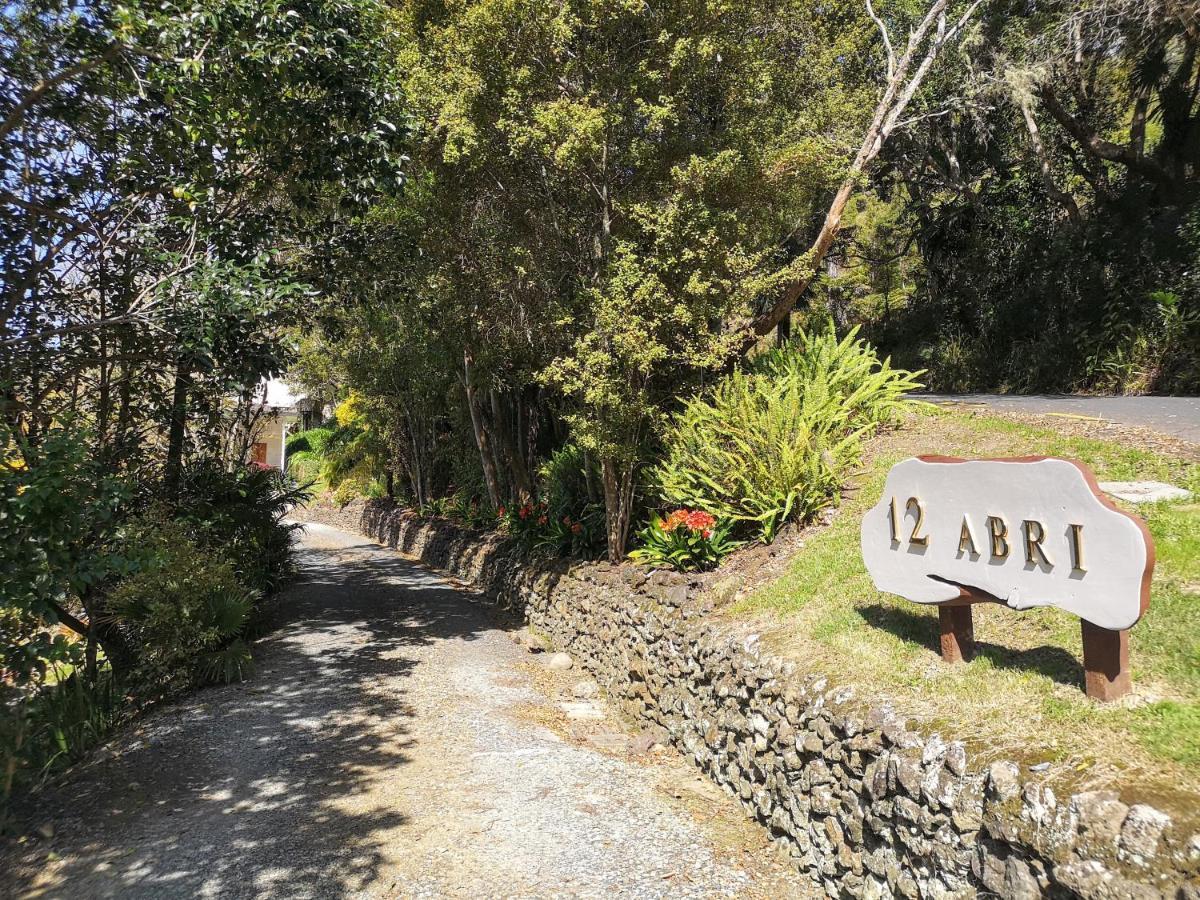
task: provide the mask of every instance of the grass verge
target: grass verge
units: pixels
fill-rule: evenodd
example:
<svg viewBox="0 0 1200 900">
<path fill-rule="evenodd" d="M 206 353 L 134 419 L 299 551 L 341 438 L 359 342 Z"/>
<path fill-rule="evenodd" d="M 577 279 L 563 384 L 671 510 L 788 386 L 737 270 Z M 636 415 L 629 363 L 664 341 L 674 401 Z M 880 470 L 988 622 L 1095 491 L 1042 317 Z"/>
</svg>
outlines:
<svg viewBox="0 0 1200 900">
<path fill-rule="evenodd" d="M 932 452 L 968 457 L 1043 454 L 1077 459 L 1092 467 L 1100 480 L 1160 480 L 1185 487 L 1200 497 L 1200 463 L 1165 452 L 1051 427 L 956 411 L 914 414 L 902 428 L 875 438 L 867 462 L 830 526 L 812 529 L 782 576 L 743 595 L 724 614 L 755 620 L 769 649 L 859 689 L 859 697 L 886 697 L 924 729 L 967 739 L 982 759 L 1004 757 L 1052 764 L 1046 777 L 1068 789 L 1120 785 L 1124 794 L 1196 815 L 1200 790 L 1200 502 L 1162 503 L 1130 508 L 1146 520 L 1156 544 L 1158 559 L 1149 612 L 1130 633 L 1134 694 L 1117 704 L 1098 704 L 1084 697 L 1079 619 L 1054 609 L 1019 612 L 990 605 L 975 606 L 976 659 L 968 664 L 946 665 L 937 652 L 937 610 L 876 591 L 861 560 L 858 529 L 864 512 L 879 498 L 889 467 L 909 456 Z"/>
</svg>

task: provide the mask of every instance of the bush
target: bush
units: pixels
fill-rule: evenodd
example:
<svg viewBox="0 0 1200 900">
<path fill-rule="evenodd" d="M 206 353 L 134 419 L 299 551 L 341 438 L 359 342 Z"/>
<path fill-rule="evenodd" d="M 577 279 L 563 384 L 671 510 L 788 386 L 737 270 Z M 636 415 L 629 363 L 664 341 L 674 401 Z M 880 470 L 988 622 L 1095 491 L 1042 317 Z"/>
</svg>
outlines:
<svg viewBox="0 0 1200 900">
<path fill-rule="evenodd" d="M 292 533 L 301 526 L 284 524 L 282 520 L 293 506 L 308 498 L 306 490 L 295 486 L 276 469 L 248 468 L 229 472 L 214 463 L 192 467 L 185 475 L 178 495 L 173 502 L 175 518 L 186 526 L 190 537 L 202 547 L 230 559 L 236 574 L 245 585 L 263 594 L 275 593 L 294 573 Z"/>
<path fill-rule="evenodd" d="M 498 516 L 501 529 L 528 550 L 545 552 L 554 555 L 570 555 L 577 556 L 594 555 L 597 546 L 603 546 L 603 512 L 590 507 L 581 518 L 566 514 L 559 516 L 553 514 L 546 502 L 516 505 L 500 506 Z"/>
<path fill-rule="evenodd" d="M 50 674 L 62 678 L 43 685 L 35 691 L 0 684 L 0 834 L 5 830 L 8 803 L 19 788 L 26 787 L 81 759 L 118 724 L 126 707 L 123 694 L 109 668 L 101 669 L 94 684 L 66 668 Z"/>
<path fill-rule="evenodd" d="M 289 460 L 295 458 L 296 454 L 304 453 L 319 456 L 323 451 L 325 446 L 334 433 L 334 429 L 327 427 L 316 427 L 289 435 L 286 442 L 286 454 Z"/>
<path fill-rule="evenodd" d="M 540 539 L 540 546 L 555 552 L 588 558 L 598 556 L 606 547 L 603 505 L 593 492 L 599 490 L 600 474 L 596 460 L 572 443 L 554 451 L 539 470 L 540 487 L 544 498 L 548 522 Z"/>
<path fill-rule="evenodd" d="M 733 522 L 752 524 L 762 541 L 770 543 L 781 526 L 790 519 L 807 520 L 834 501 L 850 467 L 860 459 L 863 437 L 894 417 L 906 402 L 904 393 L 920 387 L 914 373 L 893 369 L 857 336 L 857 328 L 839 342 L 832 330 L 817 334 L 801 334 L 794 342 L 758 357 L 748 368 L 722 379 L 710 394 L 695 397 L 675 418 L 666 437 L 665 459 L 652 473 L 664 498 L 677 504 L 701 509 Z"/>
<path fill-rule="evenodd" d="M 130 525 L 124 537 L 130 557 L 137 560 L 136 571 L 117 585 L 109 597 L 109 607 L 132 637 L 139 650 L 135 677 L 143 686 L 164 694 L 202 682 L 240 679 L 249 662 L 249 652 L 242 637 L 258 594 L 242 585 L 232 565 L 193 542 L 179 523 L 152 518 Z"/>
<path fill-rule="evenodd" d="M 671 513 L 665 521 L 656 515 L 649 525 L 638 534 L 643 545 L 629 554 L 634 561 L 651 565 L 668 566 L 680 571 L 690 571 L 716 568 L 724 557 L 741 545 L 729 538 L 733 523 L 729 521 L 719 522 L 707 512 L 679 509 Z"/>
</svg>

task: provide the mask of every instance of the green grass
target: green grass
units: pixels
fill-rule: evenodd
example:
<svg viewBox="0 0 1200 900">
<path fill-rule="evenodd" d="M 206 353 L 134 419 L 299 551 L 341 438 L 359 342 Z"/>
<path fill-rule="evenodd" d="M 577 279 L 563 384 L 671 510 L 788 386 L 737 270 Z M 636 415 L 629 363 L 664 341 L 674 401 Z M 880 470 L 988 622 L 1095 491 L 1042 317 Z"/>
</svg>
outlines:
<svg viewBox="0 0 1200 900">
<path fill-rule="evenodd" d="M 1106 706 L 1089 700 L 1083 695 L 1079 618 L 1051 608 L 1018 612 L 986 604 L 974 607 L 978 655 L 971 663 L 949 667 L 937 653 L 937 610 L 876 591 L 862 563 L 859 545 L 860 517 L 880 496 L 888 468 L 908 456 L 930 452 L 968 457 L 1041 454 L 1077 459 L 1091 466 L 1100 480 L 1159 480 L 1186 487 L 1200 496 L 1200 464 L 1115 443 L 998 418 L 940 413 L 915 415 L 903 430 L 876 438 L 868 464 L 831 526 L 811 531 L 784 576 L 755 590 L 730 608 L 729 615 L 766 619 L 764 638 L 772 648 L 862 688 L 859 695 L 887 695 L 927 726 L 970 735 L 984 752 L 1058 761 L 1085 780 L 1134 771 L 1200 790 L 1200 503 L 1158 504 L 1137 508 L 1154 537 L 1158 558 L 1149 612 L 1130 633 L 1135 696 L 1131 701 Z"/>
</svg>

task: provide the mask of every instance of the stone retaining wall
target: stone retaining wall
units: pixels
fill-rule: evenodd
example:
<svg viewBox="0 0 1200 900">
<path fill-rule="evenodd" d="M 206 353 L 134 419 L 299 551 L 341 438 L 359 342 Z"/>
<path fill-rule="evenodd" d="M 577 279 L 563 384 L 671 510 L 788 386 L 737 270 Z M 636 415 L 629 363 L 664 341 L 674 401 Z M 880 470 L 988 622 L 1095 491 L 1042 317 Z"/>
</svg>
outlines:
<svg viewBox="0 0 1200 900">
<path fill-rule="evenodd" d="M 972 767 L 962 742 L 913 734 L 895 712 L 761 654 L 752 635 L 714 626 L 696 584 L 681 575 L 630 566 L 529 561 L 498 535 L 468 532 L 446 521 L 420 519 L 387 503 L 369 502 L 362 513 L 361 530 L 380 541 L 481 587 L 489 601 L 522 612 L 530 626 L 573 655 L 630 714 L 657 727 L 715 781 L 729 790 L 831 897 L 1002 897 L 1164 898 L 1200 900 L 1200 835 L 1179 834 L 1168 816 L 1147 805 L 1126 806 L 1114 793 L 1094 792 L 1062 798 L 1012 762 L 993 762 L 981 771 Z"/>
</svg>

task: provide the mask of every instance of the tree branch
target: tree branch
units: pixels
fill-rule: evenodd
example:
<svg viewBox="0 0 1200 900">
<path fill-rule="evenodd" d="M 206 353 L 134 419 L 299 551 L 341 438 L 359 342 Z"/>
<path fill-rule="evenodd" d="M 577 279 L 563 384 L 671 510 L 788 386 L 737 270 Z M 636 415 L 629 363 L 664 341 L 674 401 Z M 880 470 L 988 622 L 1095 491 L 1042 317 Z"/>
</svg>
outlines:
<svg viewBox="0 0 1200 900">
<path fill-rule="evenodd" d="M 1173 187 L 1176 182 L 1172 175 L 1155 160 L 1138 154 L 1134 148 L 1115 144 L 1091 132 L 1077 119 L 1063 107 L 1050 87 L 1042 84 L 1037 90 L 1037 95 L 1048 112 L 1083 148 L 1093 155 L 1106 161 L 1118 163 L 1152 181 Z"/>
<path fill-rule="evenodd" d="M 55 88 L 97 67 L 113 58 L 121 49 L 120 45 L 113 45 L 98 57 L 78 63 L 48 77 L 39 82 L 13 107 L 0 125 L 0 139 L 2 139 L 18 126 L 26 112 L 44 95 Z"/>
</svg>

